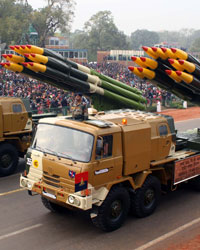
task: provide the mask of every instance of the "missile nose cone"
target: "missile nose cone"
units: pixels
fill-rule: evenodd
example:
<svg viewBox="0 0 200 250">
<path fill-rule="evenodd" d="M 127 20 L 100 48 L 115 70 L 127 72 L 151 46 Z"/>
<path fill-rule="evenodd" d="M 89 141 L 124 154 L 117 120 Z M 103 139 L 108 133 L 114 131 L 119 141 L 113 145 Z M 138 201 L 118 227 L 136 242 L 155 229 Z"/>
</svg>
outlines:
<svg viewBox="0 0 200 250">
<path fill-rule="evenodd" d="M 170 70 L 165 70 L 165 72 L 169 75 L 171 75 L 172 71 Z"/>
<path fill-rule="evenodd" d="M 168 60 L 170 64 L 174 64 L 174 59 L 168 59 Z"/>
<path fill-rule="evenodd" d="M 31 56 L 33 57 L 37 56 L 33 53 L 31 53 Z"/>
<path fill-rule="evenodd" d="M 34 63 L 32 62 L 27 63 L 31 66 L 34 66 Z"/>
<path fill-rule="evenodd" d="M 11 65 L 9 64 L 11 63 L 7 62 L 3 65 L 7 65 L 9 67 Z"/>
<path fill-rule="evenodd" d="M 6 64 L 4 63 L 0 63 L 0 65 L 4 66 Z"/>
<path fill-rule="evenodd" d="M 161 49 L 164 53 L 168 50 L 166 48 L 162 47 L 161 46 Z"/>
<path fill-rule="evenodd" d="M 26 48 L 27 46 L 30 50 L 31 49 L 31 45 L 26 45 Z"/>
<path fill-rule="evenodd" d="M 144 57 L 140 57 L 140 58 L 144 63 L 146 60 L 146 58 Z"/>
<path fill-rule="evenodd" d="M 148 51 L 148 47 L 144 46 L 142 46 L 142 48 L 144 51 Z"/>
<path fill-rule="evenodd" d="M 133 72 L 134 68 L 133 66 L 129 66 L 128 68 L 131 72 L 132 70 Z"/>
<path fill-rule="evenodd" d="M 175 48 L 171 48 L 171 51 L 174 53 L 176 53 L 177 50 Z"/>
<path fill-rule="evenodd" d="M 10 49 L 14 50 L 15 48 L 15 46 L 10 46 L 9 45 Z"/>
<path fill-rule="evenodd" d="M 141 72 L 143 72 L 143 68 L 141 67 L 136 68 Z"/>
<path fill-rule="evenodd" d="M 7 54 L 3 54 L 1 55 L 5 58 L 7 58 Z"/>
<path fill-rule="evenodd" d="M 20 49 L 20 46 L 19 45 L 15 45 L 15 48 Z"/>
<path fill-rule="evenodd" d="M 151 48 L 155 53 L 157 50 L 157 48 L 155 47 L 151 47 Z"/>
<path fill-rule="evenodd" d="M 24 45 L 19 46 L 23 49 L 25 49 L 27 47 Z"/>
<path fill-rule="evenodd" d="M 134 61 L 136 61 L 137 57 L 133 56 L 130 58 Z"/>
<path fill-rule="evenodd" d="M 28 66 L 28 63 L 24 62 L 21 63 L 26 67 Z"/>
<path fill-rule="evenodd" d="M 184 64 L 184 60 L 179 59 L 178 61 L 182 66 Z"/>
<path fill-rule="evenodd" d="M 182 74 L 182 72 L 180 71 L 176 71 L 176 74 L 179 76 L 183 75 Z"/>
<path fill-rule="evenodd" d="M 11 58 L 14 56 L 11 54 L 6 55 Z"/>
<path fill-rule="evenodd" d="M 28 53 L 24 53 L 24 56 L 29 57 L 29 54 Z"/>
</svg>

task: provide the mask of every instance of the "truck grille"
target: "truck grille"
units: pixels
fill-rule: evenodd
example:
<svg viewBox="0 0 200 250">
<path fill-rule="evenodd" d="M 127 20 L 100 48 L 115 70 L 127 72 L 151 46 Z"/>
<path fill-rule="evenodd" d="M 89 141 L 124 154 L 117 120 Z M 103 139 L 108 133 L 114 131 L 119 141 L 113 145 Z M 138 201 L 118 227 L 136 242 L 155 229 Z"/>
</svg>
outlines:
<svg viewBox="0 0 200 250">
<path fill-rule="evenodd" d="M 74 179 L 70 179 L 61 177 L 57 175 L 50 175 L 48 172 L 44 171 L 43 174 L 43 182 L 50 186 L 58 188 L 60 188 L 64 189 L 69 192 L 74 192 L 75 190 L 75 186 Z"/>
</svg>

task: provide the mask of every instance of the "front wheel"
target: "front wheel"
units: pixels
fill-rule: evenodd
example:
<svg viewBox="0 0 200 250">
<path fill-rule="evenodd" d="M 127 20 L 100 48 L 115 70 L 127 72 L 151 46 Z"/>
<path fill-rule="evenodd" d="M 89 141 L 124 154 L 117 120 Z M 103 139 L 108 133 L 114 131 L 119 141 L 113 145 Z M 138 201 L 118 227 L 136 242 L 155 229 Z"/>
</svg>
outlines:
<svg viewBox="0 0 200 250">
<path fill-rule="evenodd" d="M 97 227 L 104 231 L 110 232 L 115 230 L 119 228 L 124 222 L 126 218 L 129 211 L 130 205 L 130 199 L 128 191 L 124 187 L 120 187 L 116 186 L 117 187 L 112 188 L 102 205 L 100 207 L 96 207 L 97 216 L 93 218 L 92 219 L 93 224 Z"/>
<path fill-rule="evenodd" d="M 131 209 L 132 213 L 138 217 L 145 217 L 153 213 L 156 208 L 158 204 L 161 192 L 161 186 L 159 180 L 154 176 L 149 175 L 146 179 L 144 183 L 141 188 L 137 189 L 135 193 L 132 197 L 131 200 Z"/>
<path fill-rule="evenodd" d="M 60 212 L 58 213 L 61 213 L 68 209 L 66 209 L 63 207 L 55 203 L 54 203 L 42 196 L 41 195 L 41 199 L 44 206 L 49 210 L 54 213 Z"/>
<path fill-rule="evenodd" d="M 4 144 L 0 144 L 0 176 L 6 176 L 11 174 L 16 170 L 18 163 L 18 153 L 16 148 L 12 145 L 7 143 L 2 143 Z"/>
</svg>

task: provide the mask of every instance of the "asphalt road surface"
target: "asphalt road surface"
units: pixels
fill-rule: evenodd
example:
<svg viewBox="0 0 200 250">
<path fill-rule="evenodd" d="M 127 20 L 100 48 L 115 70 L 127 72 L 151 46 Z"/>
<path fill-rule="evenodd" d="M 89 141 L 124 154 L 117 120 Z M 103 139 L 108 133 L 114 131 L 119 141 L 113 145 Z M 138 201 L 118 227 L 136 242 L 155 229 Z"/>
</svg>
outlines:
<svg viewBox="0 0 200 250">
<path fill-rule="evenodd" d="M 66 250 L 80 250 L 107 249 L 111 250 L 132 249 L 142 250 L 145 249 L 175 249 L 171 247 L 174 243 L 181 242 L 188 240 L 200 233 L 200 194 L 190 189 L 186 186 L 178 190 L 162 195 L 160 204 L 154 214 L 145 218 L 139 219 L 129 215 L 125 223 L 119 230 L 109 233 L 105 233 L 94 227 L 89 218 L 88 214 L 67 211 L 61 214 L 50 213 L 42 204 L 39 195 L 31 197 L 26 193 L 28 192 L 19 188 L 19 177 L 24 167 L 24 161 L 20 160 L 18 171 L 14 175 L 0 179 L 0 250 Z M 191 120 L 192 124 L 188 122 L 176 123 L 180 130 L 185 126 L 197 127 L 200 119 Z"/>
</svg>

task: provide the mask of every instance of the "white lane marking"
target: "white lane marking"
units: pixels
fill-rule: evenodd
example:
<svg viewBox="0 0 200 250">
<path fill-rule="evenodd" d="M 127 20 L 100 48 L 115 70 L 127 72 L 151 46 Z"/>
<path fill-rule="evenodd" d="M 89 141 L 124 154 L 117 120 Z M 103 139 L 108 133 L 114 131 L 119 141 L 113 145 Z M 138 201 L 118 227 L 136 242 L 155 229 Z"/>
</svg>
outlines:
<svg viewBox="0 0 200 250">
<path fill-rule="evenodd" d="M 0 197 L 3 196 L 4 196 L 14 193 L 26 190 L 26 188 L 21 188 L 19 189 L 18 189 L 10 191 L 4 193 L 0 193 Z"/>
<path fill-rule="evenodd" d="M 21 233 L 34 229 L 42 226 L 42 224 L 38 224 L 28 227 L 22 229 L 8 234 L 0 236 L 0 240 L 2 240 L 12 236 L 14 236 Z"/>
<path fill-rule="evenodd" d="M 188 223 L 181 226 L 174 230 L 159 237 L 158 238 L 151 241 L 135 249 L 136 250 L 144 250 L 168 238 L 182 231 L 191 226 L 200 222 L 200 218 L 196 219 Z"/>
</svg>

